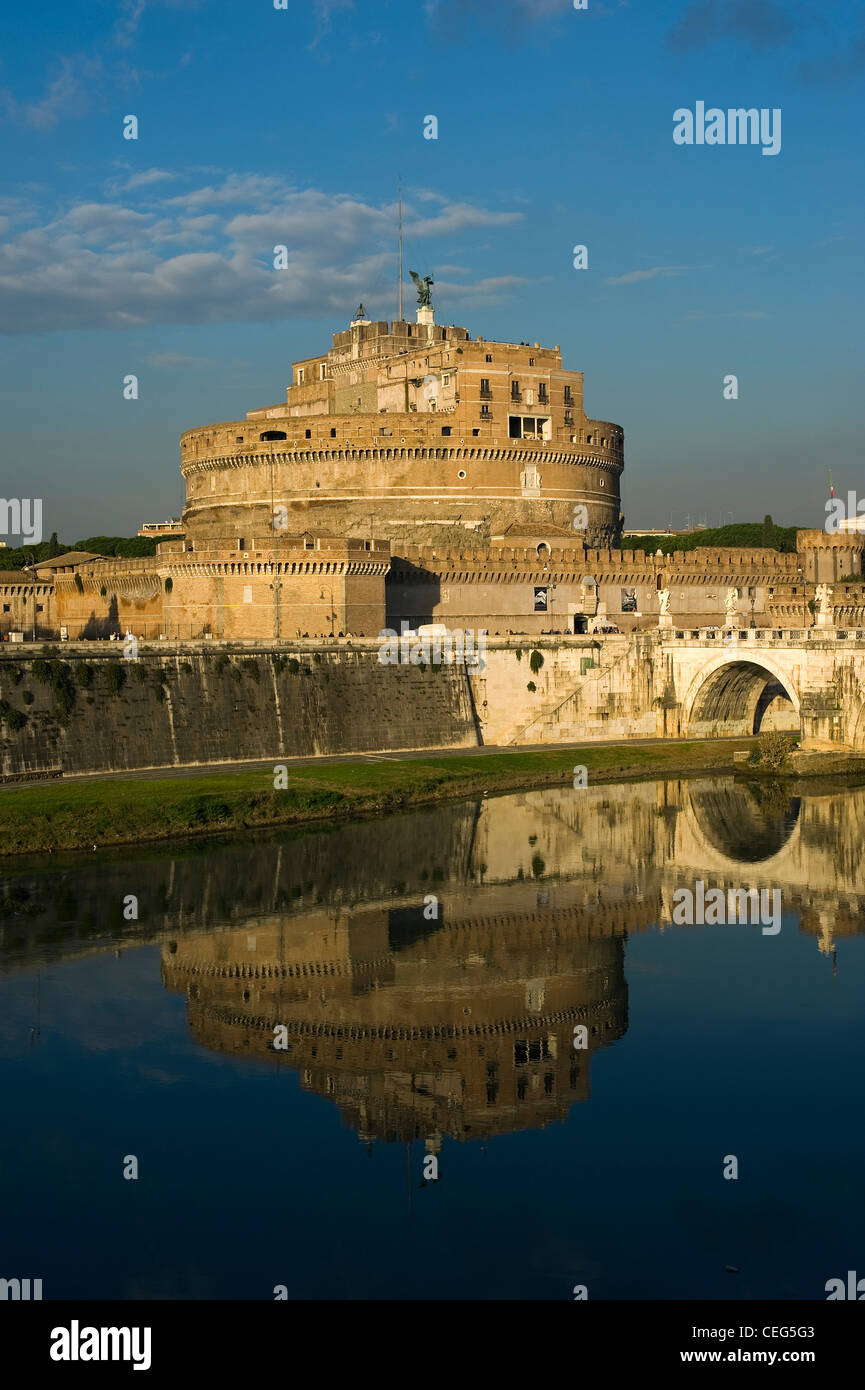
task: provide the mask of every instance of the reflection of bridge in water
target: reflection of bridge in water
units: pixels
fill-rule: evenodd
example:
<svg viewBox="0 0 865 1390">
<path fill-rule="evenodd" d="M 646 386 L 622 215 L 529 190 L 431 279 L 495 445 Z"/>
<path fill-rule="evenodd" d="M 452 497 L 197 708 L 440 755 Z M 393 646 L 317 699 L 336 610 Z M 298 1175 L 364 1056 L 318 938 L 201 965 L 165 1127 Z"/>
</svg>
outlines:
<svg viewBox="0 0 865 1390">
<path fill-rule="evenodd" d="M 702 878 L 708 886 L 780 887 L 783 907 L 828 951 L 836 938 L 863 930 L 865 789 L 825 793 L 803 782 L 796 797 L 726 779 L 701 779 L 545 790 L 464 803 L 297 837 L 277 836 L 190 850 L 178 858 L 158 849 L 128 861 L 9 876 L 0 891 L 7 908 L 0 931 L 0 969 L 136 944 L 161 942 L 163 981 L 186 997 L 190 1029 L 204 1047 L 297 1070 L 303 1087 L 331 1098 L 362 1137 L 424 1138 L 434 1150 L 443 1134 L 468 1139 L 546 1124 L 589 1096 L 592 1058 L 624 1035 L 628 1025 L 625 953 L 628 934 L 667 920 L 674 889 Z M 126 924 L 121 909 L 132 878 L 139 886 L 139 921 Z M 273 1052 L 274 1027 L 286 1026 L 290 1051 Z M 573 1031 L 579 1022 L 589 1031 L 586 1051 L 573 1049 Z"/>
</svg>

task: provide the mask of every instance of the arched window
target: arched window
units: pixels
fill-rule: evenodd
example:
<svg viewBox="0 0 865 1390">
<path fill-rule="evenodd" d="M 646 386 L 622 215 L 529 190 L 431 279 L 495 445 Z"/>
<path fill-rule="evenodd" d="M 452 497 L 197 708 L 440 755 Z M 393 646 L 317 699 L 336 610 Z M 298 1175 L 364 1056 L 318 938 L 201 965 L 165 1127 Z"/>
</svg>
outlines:
<svg viewBox="0 0 865 1390">
<path fill-rule="evenodd" d="M 274 430 L 262 432 L 259 437 L 261 441 L 285 440 L 287 437 L 285 432 Z"/>
</svg>

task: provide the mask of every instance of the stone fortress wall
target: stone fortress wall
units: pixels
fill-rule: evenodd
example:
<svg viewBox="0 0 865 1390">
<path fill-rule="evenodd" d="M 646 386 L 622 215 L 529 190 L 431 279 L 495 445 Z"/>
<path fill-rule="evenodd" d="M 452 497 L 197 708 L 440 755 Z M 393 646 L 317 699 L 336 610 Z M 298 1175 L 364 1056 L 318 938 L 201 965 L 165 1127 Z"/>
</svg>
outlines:
<svg viewBox="0 0 865 1390">
<path fill-rule="evenodd" d="M 388 541 L 278 534 L 270 549 L 256 548 L 257 537 L 244 538 L 250 549 L 186 549 L 182 541 L 163 541 L 155 558 L 121 561 L 107 559 L 41 566 L 36 581 L 15 575 L 0 585 L 0 634 L 16 630 L 49 638 L 65 628 L 70 638 L 101 638 L 131 630 L 139 637 L 171 640 L 203 638 L 269 641 L 343 634 L 371 637 L 387 626 L 439 622 L 453 628 L 485 629 L 490 635 L 578 632 L 604 620 L 626 632 L 657 628 L 660 589 L 669 589 L 672 620 L 691 628 L 723 624 L 727 589 L 737 588 L 737 612 L 744 625 L 788 629 L 811 625 L 816 583 L 832 585 L 835 622 L 840 627 L 865 627 L 865 590 L 862 585 L 864 539 L 800 530 L 795 554 L 753 549 L 700 549 L 663 556 L 640 551 L 587 548 L 556 528 L 524 527 L 490 541 L 404 545 L 395 556 Z M 537 589 L 545 591 L 545 608 L 535 610 Z"/>
</svg>

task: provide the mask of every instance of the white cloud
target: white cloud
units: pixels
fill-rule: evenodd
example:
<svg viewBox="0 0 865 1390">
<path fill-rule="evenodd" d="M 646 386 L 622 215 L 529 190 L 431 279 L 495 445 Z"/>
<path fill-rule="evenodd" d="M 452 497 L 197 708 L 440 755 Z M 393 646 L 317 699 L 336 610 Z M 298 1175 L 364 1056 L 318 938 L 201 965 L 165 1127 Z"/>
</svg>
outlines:
<svg viewBox="0 0 865 1390">
<path fill-rule="evenodd" d="M 89 108 L 94 92 L 99 89 L 103 71 L 102 58 L 83 55 L 65 55 L 59 59 L 59 71 L 52 78 L 42 99 L 35 102 L 19 102 L 7 88 L 0 91 L 0 100 L 7 116 L 45 132 L 50 131 L 60 119 L 82 115 Z"/>
<path fill-rule="evenodd" d="M 140 187 L 148 186 L 160 181 L 171 180 L 177 177 L 174 173 L 156 168 L 152 168 L 132 175 L 121 185 L 120 191 L 131 191 Z"/>
<path fill-rule="evenodd" d="M 658 278 L 668 278 L 675 277 L 683 273 L 708 268 L 696 266 L 657 266 L 641 270 L 635 270 L 616 277 L 605 277 L 604 283 L 612 285 L 620 285 L 633 284 Z"/>
<path fill-rule="evenodd" d="M 293 189 L 275 177 L 233 174 L 178 196 L 154 199 L 149 189 L 155 178 L 138 185 L 149 192 L 136 206 L 116 194 L 104 202 L 82 201 L 49 217 L 30 215 L 0 247 L 0 326 L 8 333 L 163 323 L 245 322 L 275 321 L 290 316 L 346 316 L 359 300 L 391 300 L 396 273 L 396 206 L 377 206 L 350 195 Z M 518 213 L 493 211 L 438 196 L 435 215 L 422 218 L 406 198 L 403 217 L 411 243 L 510 224 L 520 219 Z M 449 302 L 494 304 L 528 281 L 503 275 L 469 283 L 441 281 L 436 292 Z M 273 269 L 273 248 L 280 243 L 289 247 L 288 269 Z M 434 256 L 426 249 L 422 269 L 436 271 Z M 438 274 L 468 275 L 466 268 L 442 267 Z"/>
<path fill-rule="evenodd" d="M 215 365 L 211 360 L 203 357 L 190 356 L 177 352 L 168 352 L 153 354 L 145 359 L 146 365 L 159 369 L 201 369 Z"/>
</svg>

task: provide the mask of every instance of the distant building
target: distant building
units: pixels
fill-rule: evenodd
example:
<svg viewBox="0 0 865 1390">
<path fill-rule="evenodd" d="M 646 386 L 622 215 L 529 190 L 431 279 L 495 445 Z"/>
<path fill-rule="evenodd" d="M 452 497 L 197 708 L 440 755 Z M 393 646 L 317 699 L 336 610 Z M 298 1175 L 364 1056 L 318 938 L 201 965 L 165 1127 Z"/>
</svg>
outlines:
<svg viewBox="0 0 865 1390">
<path fill-rule="evenodd" d="M 164 537 L 183 534 L 183 527 L 180 519 L 173 518 L 157 523 L 144 523 L 137 533 L 139 537 Z"/>
</svg>

